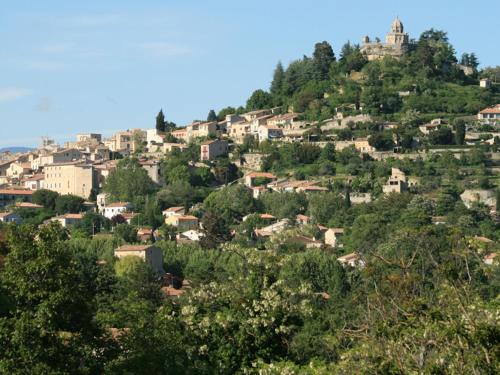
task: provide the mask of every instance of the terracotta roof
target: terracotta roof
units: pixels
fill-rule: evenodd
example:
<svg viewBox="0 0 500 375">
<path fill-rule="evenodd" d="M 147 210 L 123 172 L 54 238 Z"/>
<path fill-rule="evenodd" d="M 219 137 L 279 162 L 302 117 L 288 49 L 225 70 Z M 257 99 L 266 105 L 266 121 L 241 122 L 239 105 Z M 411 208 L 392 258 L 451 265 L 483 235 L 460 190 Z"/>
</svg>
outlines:
<svg viewBox="0 0 500 375">
<path fill-rule="evenodd" d="M 275 219 L 275 217 L 273 215 L 265 213 L 261 214 L 260 213 L 260 218 L 263 219 Z"/>
<path fill-rule="evenodd" d="M 28 202 L 19 202 L 15 204 L 16 207 L 21 208 L 32 208 L 34 209 L 43 208 L 44 206 Z"/>
<path fill-rule="evenodd" d="M 83 214 L 75 214 L 69 213 L 65 215 L 64 216 L 68 219 L 81 219 L 83 218 Z"/>
<path fill-rule="evenodd" d="M 274 179 L 277 177 L 272 174 L 273 173 L 261 172 L 250 172 L 244 177 L 257 178 L 261 178 L 259 177 L 265 178 Z"/>
<path fill-rule="evenodd" d="M 25 181 L 35 181 L 44 180 L 45 178 L 46 177 L 42 174 L 36 174 L 38 175 L 34 175 L 26 179 Z"/>
<path fill-rule="evenodd" d="M 309 221 L 310 219 L 310 217 L 305 215 L 299 214 L 297 216 L 296 214 L 296 219 L 298 220 L 305 221 Z"/>
<path fill-rule="evenodd" d="M 127 220 L 129 219 L 133 219 L 136 215 L 137 217 L 138 213 L 132 212 L 126 213 L 128 212 L 124 212 L 119 214 L 125 219 Z"/>
<path fill-rule="evenodd" d="M 484 109 L 479 112 L 479 113 L 484 114 L 500 114 L 500 104 L 497 104 L 497 105 L 490 107 Z"/>
<path fill-rule="evenodd" d="M 130 203 L 128 202 L 113 202 L 115 203 L 111 203 L 107 205 L 106 204 L 106 208 L 111 207 L 126 207 L 130 205 Z"/>
<path fill-rule="evenodd" d="M 32 195 L 33 193 L 33 191 L 31 190 L 19 189 L 0 189 L 0 194 L 19 195 Z"/>
<path fill-rule="evenodd" d="M 175 217 L 179 220 L 198 220 L 198 218 L 194 216 L 190 215 L 182 215 Z"/>
<path fill-rule="evenodd" d="M 185 207 L 171 207 L 166 209 L 162 212 L 177 212 L 185 209 L 183 208 Z"/>
<path fill-rule="evenodd" d="M 176 289 L 172 287 L 162 287 L 161 290 L 169 297 L 180 297 L 184 292 L 184 290 L 180 289 Z"/>
<path fill-rule="evenodd" d="M 15 214 L 12 212 L 0 212 L 0 218 L 3 218 L 10 215 Z"/>
<path fill-rule="evenodd" d="M 340 262 L 347 262 L 353 260 L 357 260 L 359 259 L 359 255 L 356 253 L 349 253 L 351 254 L 347 254 L 336 259 Z"/>
<path fill-rule="evenodd" d="M 155 247 L 152 245 L 124 245 L 120 247 L 116 249 L 115 248 L 115 252 L 126 251 L 145 251 L 149 249 Z"/>
<path fill-rule="evenodd" d="M 317 186 L 311 185 L 305 185 L 307 186 L 302 186 L 298 187 L 298 190 L 309 191 L 328 191 L 328 189 L 324 187 Z"/>
</svg>

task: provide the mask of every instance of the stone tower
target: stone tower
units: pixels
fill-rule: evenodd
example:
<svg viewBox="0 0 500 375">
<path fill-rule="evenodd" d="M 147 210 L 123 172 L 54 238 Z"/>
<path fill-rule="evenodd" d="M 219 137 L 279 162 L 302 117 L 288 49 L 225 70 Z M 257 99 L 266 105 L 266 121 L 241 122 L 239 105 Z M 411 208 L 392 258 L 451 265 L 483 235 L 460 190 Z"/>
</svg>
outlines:
<svg viewBox="0 0 500 375">
<path fill-rule="evenodd" d="M 386 35 L 386 44 L 388 45 L 401 46 L 405 46 L 405 48 L 409 41 L 408 34 L 404 33 L 404 27 L 398 16 L 393 22 L 391 26 L 391 32 Z"/>
</svg>

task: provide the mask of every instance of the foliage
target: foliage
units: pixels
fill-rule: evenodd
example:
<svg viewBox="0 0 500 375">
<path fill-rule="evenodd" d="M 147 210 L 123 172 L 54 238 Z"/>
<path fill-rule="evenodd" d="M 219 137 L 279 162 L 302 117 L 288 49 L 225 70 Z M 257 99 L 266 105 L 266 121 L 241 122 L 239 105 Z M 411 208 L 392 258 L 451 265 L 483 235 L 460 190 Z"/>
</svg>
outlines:
<svg viewBox="0 0 500 375">
<path fill-rule="evenodd" d="M 155 191 L 155 184 L 148 175 L 145 169 L 142 168 L 137 159 L 133 158 L 127 158 L 119 161 L 116 169 L 112 171 L 106 179 L 103 188 L 105 192 L 109 193 L 112 200 L 131 202 L 138 197 L 143 197 Z"/>
</svg>

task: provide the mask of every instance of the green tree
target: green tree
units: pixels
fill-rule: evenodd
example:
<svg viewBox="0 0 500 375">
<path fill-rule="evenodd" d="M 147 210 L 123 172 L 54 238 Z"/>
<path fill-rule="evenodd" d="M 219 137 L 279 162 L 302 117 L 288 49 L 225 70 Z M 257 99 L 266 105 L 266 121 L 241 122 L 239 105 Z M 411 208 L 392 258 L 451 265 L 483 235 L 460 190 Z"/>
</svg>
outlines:
<svg viewBox="0 0 500 375">
<path fill-rule="evenodd" d="M 165 123 L 165 118 L 164 114 L 162 110 L 161 109 L 156 117 L 156 127 L 157 131 L 161 132 L 165 132 L 166 128 Z"/>
<path fill-rule="evenodd" d="M 207 119 L 207 121 L 211 122 L 216 121 L 218 120 L 217 116 L 214 110 L 212 109 L 211 109 L 208 114 Z"/>
<path fill-rule="evenodd" d="M 32 201 L 33 203 L 41 205 L 49 209 L 54 210 L 55 210 L 55 208 L 56 200 L 59 195 L 58 193 L 50 190 L 44 189 L 39 189 L 32 194 Z"/>
<path fill-rule="evenodd" d="M 285 72 L 283 66 L 281 62 L 278 62 L 273 74 L 273 79 L 271 83 L 270 92 L 274 97 L 280 96 L 281 95 L 283 91 L 283 87 L 285 76 Z"/>
<path fill-rule="evenodd" d="M 137 230 L 134 226 L 124 223 L 123 224 L 119 224 L 115 226 L 113 231 L 115 236 L 116 236 L 121 239 L 127 243 L 136 243 L 137 241 Z"/>
<path fill-rule="evenodd" d="M 243 185 L 237 184 L 212 192 L 205 200 L 203 204 L 206 211 L 212 211 L 214 215 L 222 218 L 225 223 L 231 224 L 235 221 L 239 221 L 247 214 L 251 213 L 255 208 L 255 202 L 249 189 Z"/>
<path fill-rule="evenodd" d="M 455 122 L 455 143 L 458 145 L 462 145 L 464 144 L 466 128 L 465 121 L 462 119 L 457 119 Z"/>
<path fill-rule="evenodd" d="M 319 81 L 324 80 L 328 78 L 328 74 L 330 70 L 331 64 L 336 60 L 332 46 L 328 42 L 324 41 L 315 44 L 312 61 L 314 70 L 314 78 Z"/>
<path fill-rule="evenodd" d="M 127 158 L 119 161 L 116 169 L 112 171 L 105 181 L 103 188 L 104 191 L 110 194 L 111 199 L 121 201 L 132 201 L 138 197 L 143 197 L 154 192 L 155 190 L 155 184 L 148 175 L 145 169 L 142 168 L 137 159 L 133 158 Z"/>
<path fill-rule="evenodd" d="M 60 214 L 69 213 L 79 213 L 83 211 L 84 207 L 83 208 L 84 199 L 78 196 L 67 194 L 69 195 L 62 195 L 57 197 L 55 201 L 55 208 L 56 212 Z"/>
<path fill-rule="evenodd" d="M 94 259 L 88 259 L 74 255 L 66 244 L 65 233 L 59 225 L 51 224 L 38 230 L 30 226 L 13 227 L 9 239 L 9 254 L 1 274 L 1 279 L 9 289 L 9 298 L 13 305 L 8 318 L 0 318 L 0 368 L 2 372 L 13 374 L 67 374 L 102 373 L 104 361 L 108 352 L 107 345 L 102 340 L 103 332 L 96 323 L 96 289 L 99 272 Z"/>
<path fill-rule="evenodd" d="M 231 236 L 230 234 L 229 227 L 223 216 L 214 211 L 210 210 L 205 212 L 202 218 L 202 225 L 204 236 L 200 240 L 200 244 L 203 248 L 210 249 L 217 248 L 217 246 L 226 242 L 230 240 Z"/>
<path fill-rule="evenodd" d="M 272 95 L 267 92 L 263 90 L 259 89 L 259 90 L 254 91 L 250 97 L 247 101 L 246 106 L 247 111 L 251 111 L 269 108 L 272 106 Z"/>
</svg>

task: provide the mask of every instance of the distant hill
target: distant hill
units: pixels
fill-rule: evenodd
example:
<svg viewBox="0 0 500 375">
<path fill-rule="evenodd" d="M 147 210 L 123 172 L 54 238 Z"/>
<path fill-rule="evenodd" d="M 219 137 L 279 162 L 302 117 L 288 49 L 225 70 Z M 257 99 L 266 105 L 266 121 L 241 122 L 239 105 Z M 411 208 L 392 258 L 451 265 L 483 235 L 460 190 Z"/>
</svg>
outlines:
<svg viewBox="0 0 500 375">
<path fill-rule="evenodd" d="M 24 147 L 3 147 L 5 148 L 0 148 L 0 153 L 6 152 L 17 153 L 22 153 L 31 151 L 34 148 Z"/>
</svg>

